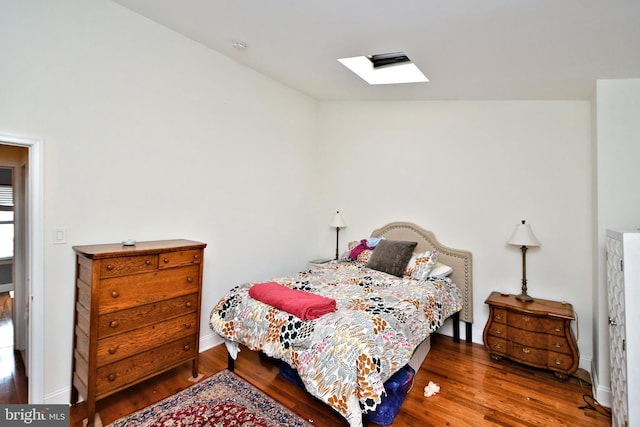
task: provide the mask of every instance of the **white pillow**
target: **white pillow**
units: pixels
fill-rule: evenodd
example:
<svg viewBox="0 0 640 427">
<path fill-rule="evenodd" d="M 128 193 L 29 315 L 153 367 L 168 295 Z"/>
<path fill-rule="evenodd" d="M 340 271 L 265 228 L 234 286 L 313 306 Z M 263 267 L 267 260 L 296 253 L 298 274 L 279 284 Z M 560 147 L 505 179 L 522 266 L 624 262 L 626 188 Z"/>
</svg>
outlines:
<svg viewBox="0 0 640 427">
<path fill-rule="evenodd" d="M 429 274 L 430 277 L 441 278 L 449 276 L 452 272 L 453 268 L 449 266 L 439 262 L 437 262 L 435 266 L 432 269 Z"/>
<path fill-rule="evenodd" d="M 428 278 L 433 268 L 437 264 L 438 252 L 434 248 L 433 252 L 425 252 L 424 254 L 420 254 L 415 260 L 415 264 L 411 272 L 411 277 L 414 279 L 423 280 Z"/>
</svg>

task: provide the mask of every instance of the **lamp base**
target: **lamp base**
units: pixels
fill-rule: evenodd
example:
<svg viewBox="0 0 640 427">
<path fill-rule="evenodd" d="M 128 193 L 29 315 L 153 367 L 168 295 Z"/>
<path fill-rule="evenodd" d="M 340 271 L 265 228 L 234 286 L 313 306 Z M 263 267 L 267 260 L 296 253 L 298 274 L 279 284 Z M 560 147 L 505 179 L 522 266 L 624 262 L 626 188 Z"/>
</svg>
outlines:
<svg viewBox="0 0 640 427">
<path fill-rule="evenodd" d="M 530 296 L 524 293 L 522 293 L 518 295 L 515 298 L 523 302 L 531 302 L 535 300 Z"/>
</svg>

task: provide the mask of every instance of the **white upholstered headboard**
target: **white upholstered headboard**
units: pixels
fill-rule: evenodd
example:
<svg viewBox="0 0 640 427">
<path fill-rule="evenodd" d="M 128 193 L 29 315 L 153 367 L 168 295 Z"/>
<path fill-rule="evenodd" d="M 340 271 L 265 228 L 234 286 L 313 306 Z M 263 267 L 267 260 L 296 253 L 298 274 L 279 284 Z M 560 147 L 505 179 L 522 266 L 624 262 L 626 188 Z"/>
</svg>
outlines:
<svg viewBox="0 0 640 427">
<path fill-rule="evenodd" d="M 393 222 L 371 232 L 371 237 L 384 237 L 391 240 L 416 241 L 417 245 L 414 251 L 415 253 L 422 252 L 429 250 L 437 249 L 438 253 L 438 261 L 443 263 L 452 267 L 453 271 L 449 277 L 460 288 L 463 298 L 463 307 L 460 313 L 460 320 L 467 322 L 467 340 L 470 340 L 470 324 L 473 323 L 473 299 L 472 276 L 472 254 L 468 251 L 450 248 L 441 244 L 436 238 L 433 232 L 426 230 L 415 224 L 408 222 Z"/>
</svg>

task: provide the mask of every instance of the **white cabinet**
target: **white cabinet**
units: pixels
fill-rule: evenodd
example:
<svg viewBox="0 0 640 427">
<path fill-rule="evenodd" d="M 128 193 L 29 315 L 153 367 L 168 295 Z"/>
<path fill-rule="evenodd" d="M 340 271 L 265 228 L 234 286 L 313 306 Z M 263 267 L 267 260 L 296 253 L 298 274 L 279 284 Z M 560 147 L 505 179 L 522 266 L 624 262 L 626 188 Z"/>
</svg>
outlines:
<svg viewBox="0 0 640 427">
<path fill-rule="evenodd" d="M 640 425 L 640 370 L 640 337 L 637 331 L 640 326 L 640 231 L 626 232 L 607 230 L 606 255 L 607 288 L 609 308 L 611 380 L 612 400 L 612 427 L 619 427 Z"/>
</svg>

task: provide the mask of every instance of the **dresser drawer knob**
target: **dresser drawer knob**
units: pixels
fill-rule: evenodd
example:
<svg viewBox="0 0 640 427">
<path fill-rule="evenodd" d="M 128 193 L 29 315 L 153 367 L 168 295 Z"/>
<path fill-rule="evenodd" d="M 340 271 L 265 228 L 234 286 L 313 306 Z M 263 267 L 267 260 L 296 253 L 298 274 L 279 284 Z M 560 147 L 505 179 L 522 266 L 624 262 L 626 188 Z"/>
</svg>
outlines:
<svg viewBox="0 0 640 427">
<path fill-rule="evenodd" d="M 149 260 L 145 260 L 145 264 L 148 266 L 149 265 L 151 265 L 151 261 Z"/>
<path fill-rule="evenodd" d="M 185 344 L 183 348 L 184 350 L 185 351 L 189 351 L 190 349 L 190 345 L 186 344 L 186 346 Z"/>
<path fill-rule="evenodd" d="M 493 330 L 495 334 L 500 335 L 502 334 L 502 330 L 498 328 L 494 328 Z"/>
<path fill-rule="evenodd" d="M 530 317 L 528 316 L 522 316 L 522 320 L 525 322 L 529 322 L 530 321 Z"/>
<path fill-rule="evenodd" d="M 193 258 L 196 260 L 200 260 L 198 259 L 200 258 L 198 254 L 196 254 L 196 256 L 195 254 Z"/>
<path fill-rule="evenodd" d="M 554 330 L 557 332 L 562 332 L 563 330 L 563 328 L 561 327 L 556 326 Z"/>
<path fill-rule="evenodd" d="M 188 308 L 192 307 L 192 303 L 191 301 L 187 301 L 186 304 L 185 304 L 187 308 Z"/>
<path fill-rule="evenodd" d="M 495 314 L 494 317 L 494 319 L 498 320 L 502 320 L 503 316 L 502 314 Z"/>
<path fill-rule="evenodd" d="M 189 283 L 193 283 L 193 278 L 191 277 L 187 277 L 187 282 Z"/>
<path fill-rule="evenodd" d="M 191 324 L 189 323 L 188 323 L 184 325 L 185 329 L 189 329 L 191 328 Z"/>
<path fill-rule="evenodd" d="M 110 347 L 108 350 L 109 354 L 113 355 L 117 352 L 118 348 L 119 347 Z"/>
<path fill-rule="evenodd" d="M 118 298 L 120 294 L 119 293 L 118 291 L 112 291 L 111 294 L 112 298 Z"/>
<path fill-rule="evenodd" d="M 109 326 L 112 328 L 117 328 L 119 326 L 119 322 L 116 320 L 109 322 Z"/>
<path fill-rule="evenodd" d="M 116 377 L 116 374 L 112 373 L 108 375 L 107 379 L 111 382 L 115 381 Z"/>
<path fill-rule="evenodd" d="M 559 342 L 553 341 L 552 344 L 553 347 L 557 348 L 561 348 L 563 347 L 563 343 Z"/>
<path fill-rule="evenodd" d="M 110 271 L 114 269 L 114 266 L 112 264 L 108 264 L 106 267 L 108 271 L 109 270 Z"/>
<path fill-rule="evenodd" d="M 531 349 L 525 347 L 525 348 L 522 349 L 523 353 L 527 354 L 531 353 Z"/>
<path fill-rule="evenodd" d="M 555 362 L 556 365 L 559 366 L 562 364 L 562 361 L 558 359 L 556 359 Z"/>
<path fill-rule="evenodd" d="M 171 261 L 167 258 L 164 258 L 163 261 L 166 265 L 167 264 Z"/>
<path fill-rule="evenodd" d="M 499 343 L 495 343 L 494 346 L 494 348 L 498 349 L 502 349 L 502 345 Z"/>
</svg>

